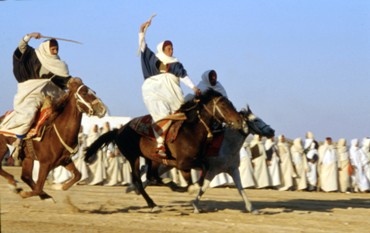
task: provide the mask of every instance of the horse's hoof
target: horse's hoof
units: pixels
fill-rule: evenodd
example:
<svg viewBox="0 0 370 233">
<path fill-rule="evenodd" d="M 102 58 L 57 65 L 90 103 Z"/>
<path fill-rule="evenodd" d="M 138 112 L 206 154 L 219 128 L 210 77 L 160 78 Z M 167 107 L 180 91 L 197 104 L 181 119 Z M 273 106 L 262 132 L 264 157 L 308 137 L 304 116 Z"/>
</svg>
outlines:
<svg viewBox="0 0 370 233">
<path fill-rule="evenodd" d="M 251 214 L 255 215 L 259 215 L 261 212 L 257 209 L 255 209 L 251 211 Z"/>
<path fill-rule="evenodd" d="M 129 185 L 126 189 L 126 193 L 129 193 L 135 191 L 135 192 L 138 196 L 140 194 L 136 187 L 133 185 Z"/>
<path fill-rule="evenodd" d="M 27 198 L 32 196 L 33 195 L 29 192 L 21 190 L 18 194 L 23 198 Z"/>
<path fill-rule="evenodd" d="M 193 207 L 193 212 L 194 214 L 198 214 L 202 212 L 201 211 L 198 206 L 195 202 L 196 201 L 192 201 L 191 203 Z"/>
<path fill-rule="evenodd" d="M 198 193 L 200 189 L 200 186 L 197 184 L 193 184 L 195 185 L 190 185 L 188 188 L 188 192 L 190 195 Z"/>
<path fill-rule="evenodd" d="M 157 213 L 161 211 L 160 207 L 156 206 L 152 208 L 151 213 Z"/>
</svg>

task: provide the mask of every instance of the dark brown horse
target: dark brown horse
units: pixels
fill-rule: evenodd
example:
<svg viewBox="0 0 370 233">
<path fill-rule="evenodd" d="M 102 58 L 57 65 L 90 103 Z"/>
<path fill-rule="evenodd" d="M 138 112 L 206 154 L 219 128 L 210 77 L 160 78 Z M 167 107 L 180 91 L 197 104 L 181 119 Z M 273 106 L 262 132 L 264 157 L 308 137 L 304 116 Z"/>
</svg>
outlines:
<svg viewBox="0 0 370 233">
<path fill-rule="evenodd" d="M 242 121 L 240 116 L 230 101 L 217 92 L 211 90 L 200 96 L 198 101 L 190 101 L 184 104 L 180 109 L 187 117 L 179 131 L 176 140 L 166 145 L 166 151 L 170 152 L 169 157 L 174 159 L 164 159 L 152 156 L 156 147 L 156 142 L 146 137 L 143 137 L 130 127 L 130 122 L 121 128 L 109 132 L 100 136 L 87 150 L 85 157 L 86 162 L 103 144 L 114 141 L 122 153 L 130 163 L 132 170 L 133 183 L 140 194 L 142 194 L 148 205 L 154 211 L 158 208 L 146 192 L 143 187 L 139 174 L 140 173 L 137 165 L 139 157 L 142 156 L 164 164 L 176 167 L 181 170 L 188 170 L 195 167 L 200 168 L 203 166 L 203 155 L 205 147 L 207 143 L 207 135 L 209 137 L 211 125 L 216 122 L 223 122 L 235 128 L 242 128 Z"/>
<path fill-rule="evenodd" d="M 46 127 L 41 141 L 35 141 L 31 139 L 24 140 L 22 154 L 23 155 L 21 179 L 31 187 L 32 191 L 24 191 L 20 188 L 18 188 L 14 176 L 3 170 L 0 164 L 0 175 L 4 177 L 13 188 L 18 193 L 24 198 L 38 196 L 42 199 L 52 198 L 48 194 L 43 191 L 45 181 L 50 171 L 60 165 L 64 167 L 73 174 L 72 178 L 62 185 L 62 189 L 66 190 L 80 179 L 81 175 L 74 165 L 71 159 L 71 154 L 75 154 L 78 144 L 78 134 L 80 127 L 83 113 L 100 117 L 104 116 L 106 112 L 106 107 L 93 91 L 83 84 L 82 80 L 78 78 L 71 78 L 67 84 L 68 92 L 52 106 L 52 113 L 50 118 L 45 124 Z M 0 161 L 2 161 L 8 149 L 7 144 L 12 144 L 16 138 L 0 134 Z M 33 160 L 38 160 L 40 164 L 38 179 L 36 184 L 32 178 Z"/>
</svg>

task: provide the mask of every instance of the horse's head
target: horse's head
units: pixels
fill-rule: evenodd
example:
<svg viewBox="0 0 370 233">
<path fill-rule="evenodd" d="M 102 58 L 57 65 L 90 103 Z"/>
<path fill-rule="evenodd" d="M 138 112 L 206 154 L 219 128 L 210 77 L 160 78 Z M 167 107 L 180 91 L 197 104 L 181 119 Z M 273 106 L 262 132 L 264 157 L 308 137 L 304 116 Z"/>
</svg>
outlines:
<svg viewBox="0 0 370 233">
<path fill-rule="evenodd" d="M 249 133 L 256 134 L 270 138 L 274 136 L 275 134 L 275 130 L 273 129 L 268 125 L 261 119 L 260 118 L 255 116 L 250 109 L 248 105 L 246 109 L 242 109 L 240 112 L 241 116 L 242 116 L 245 127 L 243 130 L 245 134 Z"/>
<path fill-rule="evenodd" d="M 94 116 L 103 117 L 106 113 L 106 107 L 102 101 L 96 96 L 95 92 L 90 89 L 90 88 L 83 84 L 82 80 L 79 78 L 71 78 L 68 83 L 68 88 L 71 93 L 75 96 L 77 103 L 77 107 L 79 111 L 86 114 L 90 116 Z"/>
<path fill-rule="evenodd" d="M 214 89 L 210 89 L 200 96 L 199 97 L 200 102 L 204 108 L 214 119 L 220 123 L 226 123 L 227 126 L 238 129 L 242 129 L 242 118 L 233 105 L 229 100 L 218 92 L 213 90 Z"/>
</svg>

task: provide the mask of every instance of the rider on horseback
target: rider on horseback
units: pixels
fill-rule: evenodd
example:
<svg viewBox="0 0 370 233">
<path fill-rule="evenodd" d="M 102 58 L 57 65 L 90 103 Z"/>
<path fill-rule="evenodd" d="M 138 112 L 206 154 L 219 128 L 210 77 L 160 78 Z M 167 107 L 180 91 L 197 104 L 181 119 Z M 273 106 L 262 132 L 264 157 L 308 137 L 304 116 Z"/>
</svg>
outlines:
<svg viewBox="0 0 370 233">
<path fill-rule="evenodd" d="M 167 40 L 157 45 L 157 54 L 154 54 L 147 46 L 145 42 L 145 30 L 151 23 L 151 19 L 141 25 L 139 35 L 139 42 L 141 54 L 141 61 L 142 69 L 145 81 L 142 87 L 142 91 L 144 102 L 149 112 L 153 119 L 153 129 L 157 143 L 157 150 L 155 155 L 166 157 L 164 142 L 164 136 L 170 125 L 170 121 L 163 123 L 159 123 L 159 121 L 178 110 L 184 102 L 184 97 L 181 88 L 179 84 L 179 80 L 194 91 L 196 95 L 200 95 L 200 90 L 196 87 L 188 76 L 186 71 L 181 63 L 173 56 L 173 49 L 172 42 Z"/>
<path fill-rule="evenodd" d="M 16 134 L 17 139 L 13 144 L 16 148 L 13 153 L 13 157 L 17 158 L 22 144 L 22 140 L 26 135 L 35 119 L 36 114 L 43 104 L 48 95 L 54 100 L 64 94 L 64 89 L 70 77 L 67 65 L 59 58 L 58 53 L 59 48 L 58 43 L 55 39 L 45 40 L 39 47 L 35 49 L 28 45 L 31 38 L 39 39 L 42 38 L 41 33 L 35 32 L 23 37 L 13 55 L 13 72 L 18 83 L 18 91 L 14 98 L 14 111 L 10 114 L 6 116 L 0 127 L 0 131 L 4 131 Z"/>
</svg>

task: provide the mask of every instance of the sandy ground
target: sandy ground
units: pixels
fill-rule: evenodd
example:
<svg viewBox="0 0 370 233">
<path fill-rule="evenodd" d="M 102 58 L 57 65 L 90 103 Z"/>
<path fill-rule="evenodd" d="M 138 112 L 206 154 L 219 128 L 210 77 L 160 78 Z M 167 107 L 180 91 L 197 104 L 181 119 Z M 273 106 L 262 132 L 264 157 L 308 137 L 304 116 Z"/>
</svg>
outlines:
<svg viewBox="0 0 370 233">
<path fill-rule="evenodd" d="M 111 187 L 77 185 L 66 191 L 58 191 L 52 190 L 50 185 L 46 185 L 45 191 L 54 197 L 55 203 L 48 201 L 42 201 L 37 197 L 23 199 L 10 191 L 4 179 L 0 179 L 0 209 L 1 233 L 11 232 L 18 233 L 29 232 L 46 233 L 73 232 L 110 232 L 151 232 L 155 233 L 174 232 L 210 232 L 214 233 L 219 232 L 264 232 L 268 233 L 289 232 L 370 232 L 370 194 L 315 193 L 301 192 L 282 192 L 271 190 L 246 190 L 255 207 L 261 211 L 261 215 L 255 215 L 243 212 L 243 203 L 236 189 L 232 188 L 215 188 L 207 191 L 201 203 L 204 212 L 200 214 L 193 214 L 190 202 L 194 196 L 187 193 L 175 193 L 166 187 L 151 186 L 147 188 L 148 193 L 161 208 L 161 213 L 151 213 L 143 198 L 133 193 L 125 194 L 125 186 Z M 19 179 L 20 169 L 12 167 L 4 167 Z M 21 181 L 20 186 L 29 189 Z"/>
</svg>

